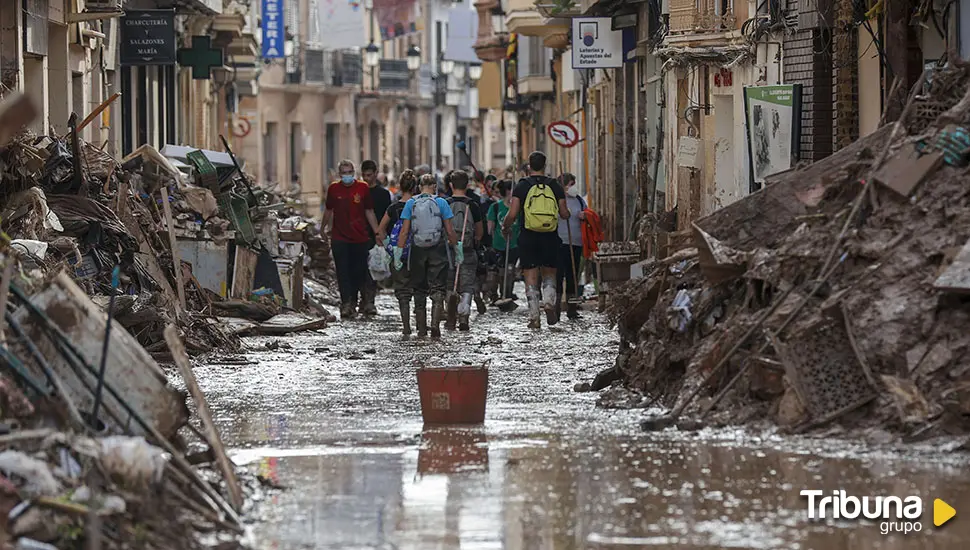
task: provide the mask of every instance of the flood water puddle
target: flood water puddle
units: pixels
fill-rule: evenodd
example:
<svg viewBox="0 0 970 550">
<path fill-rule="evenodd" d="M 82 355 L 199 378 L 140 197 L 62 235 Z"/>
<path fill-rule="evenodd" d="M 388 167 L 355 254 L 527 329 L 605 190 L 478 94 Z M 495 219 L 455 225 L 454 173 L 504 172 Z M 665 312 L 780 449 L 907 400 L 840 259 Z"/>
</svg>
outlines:
<svg viewBox="0 0 970 550">
<path fill-rule="evenodd" d="M 881 548 L 964 549 L 970 537 L 970 493 L 967 463 L 958 457 L 860 452 L 849 445 L 734 431 L 641 433 L 636 424 L 642 412 L 595 409 L 596 394 L 574 394 L 572 387 L 613 363 L 616 334 L 592 311 L 583 320 L 535 333 L 526 330 L 523 308 L 508 316 L 492 310 L 476 320 L 470 333 L 445 334 L 442 342 L 400 341 L 389 298 L 380 297 L 381 319 L 334 325 L 321 333 L 283 338 L 292 350 L 264 351 L 265 338 L 247 341 L 254 364 L 200 366 L 195 370 L 233 460 L 288 488 L 260 501 L 251 515 L 255 547 L 264 549 L 523 549 L 673 548 L 832 549 Z M 421 419 L 414 361 L 431 365 L 490 364 L 489 400 L 485 425 L 471 428 L 425 428 Z M 921 518 L 896 520 L 922 529 L 908 534 L 881 534 L 881 521 L 844 519 L 813 521 L 808 518 L 808 500 L 800 490 L 845 491 L 847 496 L 919 496 L 923 502 Z M 933 500 L 938 497 L 954 507 L 958 515 L 942 528 L 933 528 Z"/>
</svg>

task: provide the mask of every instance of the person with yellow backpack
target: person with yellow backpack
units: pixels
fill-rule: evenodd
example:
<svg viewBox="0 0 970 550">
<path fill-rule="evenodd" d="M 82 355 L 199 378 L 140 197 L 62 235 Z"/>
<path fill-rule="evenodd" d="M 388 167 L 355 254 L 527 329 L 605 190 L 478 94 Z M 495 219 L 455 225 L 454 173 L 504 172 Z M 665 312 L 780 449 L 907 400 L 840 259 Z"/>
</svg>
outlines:
<svg viewBox="0 0 970 550">
<path fill-rule="evenodd" d="M 518 244 L 520 265 L 525 279 L 529 313 L 529 328 L 540 328 L 540 306 L 546 312 L 547 324 L 554 325 L 559 321 L 555 309 L 557 293 L 555 285 L 559 250 L 562 243 L 558 233 L 559 219 L 567 220 L 570 215 L 566 202 L 565 192 L 557 180 L 544 175 L 547 157 L 540 151 L 534 151 L 529 158 L 529 175 L 519 181 L 514 190 L 508 214 L 503 222 L 502 230 L 507 236 L 511 231 L 513 222 L 520 225 Z M 540 273 L 542 285 L 540 294 Z"/>
</svg>

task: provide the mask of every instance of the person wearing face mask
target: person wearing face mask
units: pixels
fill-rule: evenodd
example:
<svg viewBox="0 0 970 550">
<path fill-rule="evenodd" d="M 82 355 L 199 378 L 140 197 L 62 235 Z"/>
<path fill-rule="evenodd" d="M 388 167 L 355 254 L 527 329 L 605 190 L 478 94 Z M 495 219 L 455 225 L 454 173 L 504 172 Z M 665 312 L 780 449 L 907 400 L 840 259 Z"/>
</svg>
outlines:
<svg viewBox="0 0 970 550">
<path fill-rule="evenodd" d="M 570 216 L 566 223 L 560 223 L 558 229 L 559 236 L 562 242 L 557 269 L 556 288 L 557 292 L 556 307 L 556 316 L 561 316 L 563 296 L 563 284 L 564 280 L 567 306 L 567 318 L 576 319 L 580 318 L 578 305 L 569 300 L 577 297 L 577 282 L 574 276 L 573 265 L 578 276 L 583 252 L 582 231 L 582 222 L 585 216 L 586 203 L 580 195 L 575 175 L 569 173 L 565 173 L 559 178 L 566 194 L 566 201 Z"/>
<path fill-rule="evenodd" d="M 378 223 L 375 215 L 373 202 L 368 184 L 356 178 L 354 162 L 343 159 L 338 166 L 339 181 L 328 186 L 322 225 L 325 231 L 329 230 L 331 235 L 331 248 L 336 270 L 341 300 L 341 319 L 352 319 L 356 314 L 358 298 L 368 277 L 367 261 L 371 234 L 378 234 Z"/>
</svg>

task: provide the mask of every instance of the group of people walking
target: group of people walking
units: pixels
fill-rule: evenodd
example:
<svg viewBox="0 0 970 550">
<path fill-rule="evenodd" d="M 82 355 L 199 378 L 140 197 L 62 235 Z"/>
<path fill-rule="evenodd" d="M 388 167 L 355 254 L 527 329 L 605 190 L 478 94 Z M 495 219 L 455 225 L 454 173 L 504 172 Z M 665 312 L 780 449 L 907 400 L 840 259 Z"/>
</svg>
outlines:
<svg viewBox="0 0 970 550">
<path fill-rule="evenodd" d="M 418 336 L 440 337 L 442 322 L 450 330 L 469 331 L 473 305 L 484 314 L 487 301 L 515 298 L 512 290 L 517 262 L 525 279 L 529 328 L 540 328 L 542 310 L 549 326 L 558 322 L 565 302 L 567 318 L 579 318 L 576 274 L 583 254 L 582 224 L 589 210 L 577 191 L 575 177 L 568 173 L 554 179 L 545 175 L 547 157 L 539 151 L 530 154 L 527 176 L 515 183 L 488 176 L 479 195 L 472 188 L 477 184 L 467 171 L 455 170 L 445 175 L 443 189 L 436 177 L 425 170 L 405 170 L 399 177 L 396 197 L 378 183 L 376 162 L 364 160 L 358 180 L 353 162 L 345 159 L 338 167 L 340 179 L 328 188 L 322 226 L 330 231 L 332 251 L 340 290 L 342 319 L 376 315 L 375 298 L 379 288 L 367 268 L 369 250 L 383 245 L 392 259 L 390 283 L 398 300 L 404 336 L 412 334 L 411 301 Z M 430 319 L 427 304 L 431 300 Z"/>
</svg>

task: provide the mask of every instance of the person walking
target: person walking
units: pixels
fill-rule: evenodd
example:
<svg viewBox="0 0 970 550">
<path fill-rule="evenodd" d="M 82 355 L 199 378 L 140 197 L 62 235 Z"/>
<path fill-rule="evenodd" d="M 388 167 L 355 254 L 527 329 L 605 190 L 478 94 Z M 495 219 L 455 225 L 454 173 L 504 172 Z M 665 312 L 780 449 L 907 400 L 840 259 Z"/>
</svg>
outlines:
<svg viewBox="0 0 970 550">
<path fill-rule="evenodd" d="M 479 206 L 480 198 L 467 196 L 470 177 L 466 171 L 458 170 L 450 174 L 450 183 L 452 195 L 448 202 L 453 214 L 452 226 L 459 238 L 459 246 L 462 250 L 451 266 L 448 279 L 450 285 L 457 279 L 457 292 L 459 300 L 449 298 L 446 325 L 447 330 L 454 330 L 457 317 L 459 331 L 468 331 L 472 303 L 475 293 L 478 264 L 477 243 L 481 242 L 483 231 L 483 217 Z M 454 286 L 451 286 L 448 293 L 454 292 Z M 463 261 L 457 261 L 459 255 Z"/>
<path fill-rule="evenodd" d="M 559 219 L 569 219 L 569 212 L 566 204 L 564 190 L 557 180 L 545 176 L 546 157 L 541 151 L 534 151 L 529 158 L 529 176 L 521 179 L 514 189 L 509 214 L 503 222 L 503 232 L 509 233 L 514 223 L 519 223 L 521 231 L 519 238 L 520 263 L 526 283 L 526 291 L 529 308 L 529 328 L 540 328 L 540 296 L 542 301 L 541 308 L 546 312 L 547 324 L 552 325 L 559 321 L 555 314 L 556 289 L 555 281 L 559 250 L 561 243 L 558 233 Z M 541 294 L 539 289 L 540 276 L 542 284 Z"/>
<path fill-rule="evenodd" d="M 367 268 L 370 235 L 369 230 L 376 234 L 378 226 L 368 184 L 356 178 L 355 164 L 349 160 L 342 160 L 338 166 L 339 181 L 332 183 L 328 186 L 322 223 L 322 227 L 331 234 L 331 248 L 337 275 L 338 284 L 341 300 L 341 319 L 352 319 L 356 314 L 356 308 L 362 284 L 368 277 Z"/>
<path fill-rule="evenodd" d="M 391 196 L 388 190 L 383 187 L 378 178 L 377 163 L 372 160 L 365 160 L 361 165 L 361 179 L 367 183 L 373 206 L 376 219 L 381 220 L 391 203 Z M 376 316 L 378 312 L 375 303 L 379 285 L 373 279 L 368 269 L 366 279 L 361 287 L 359 310 L 362 314 L 368 317 Z M 369 227 L 370 237 L 368 244 L 368 250 L 372 249 L 376 244 L 375 234 Z"/>
<path fill-rule="evenodd" d="M 477 283 L 476 302 L 480 313 L 486 312 L 485 301 L 493 302 L 499 298 L 496 291 L 497 286 L 492 286 L 492 280 L 488 277 L 495 271 L 494 258 L 492 252 L 492 235 L 495 226 L 487 221 L 489 211 L 492 205 L 496 202 L 494 186 L 497 182 L 497 178 L 490 174 L 485 178 L 481 195 L 480 209 L 486 218 L 483 237 L 479 245 L 479 260 L 477 276 Z"/>
<path fill-rule="evenodd" d="M 501 180 L 495 184 L 495 191 L 499 199 L 490 206 L 487 215 L 487 224 L 492 237 L 491 251 L 490 255 L 492 259 L 486 293 L 491 297 L 493 303 L 500 298 L 509 298 L 513 296 L 514 276 L 514 269 L 518 259 L 519 224 L 513 224 L 510 235 L 504 234 L 501 228 L 502 224 L 510 209 L 513 183 L 511 180 Z M 500 280 L 506 281 L 506 287 L 498 290 Z M 509 272 L 503 277 L 500 273 Z"/>
<path fill-rule="evenodd" d="M 451 222 L 453 214 L 447 201 L 437 196 L 437 182 L 433 175 L 428 174 L 419 178 L 420 194 L 408 200 L 400 215 L 404 221 L 393 254 L 394 269 L 403 270 L 403 252 L 410 237 L 412 243 L 408 260 L 409 271 L 409 287 L 415 299 L 415 318 L 419 337 L 426 336 L 428 331 L 427 314 L 427 300 L 430 294 L 432 302 L 431 336 L 440 338 L 440 325 L 444 312 L 444 303 L 449 263 L 448 242 L 453 246 L 458 245 L 458 239 Z M 462 248 L 458 247 L 455 251 L 459 262 L 463 261 Z"/>
<path fill-rule="evenodd" d="M 565 191 L 567 207 L 570 213 L 570 217 L 558 226 L 558 236 L 562 242 L 559 253 L 559 260 L 556 277 L 556 316 L 561 317 L 563 294 L 563 285 L 565 281 L 565 292 L 567 308 L 567 318 L 576 319 L 580 318 L 578 305 L 572 299 L 577 297 L 578 282 L 576 278 L 580 272 L 580 265 L 583 255 L 582 222 L 585 218 L 586 203 L 579 193 L 575 175 L 566 173 L 561 176 L 560 181 Z"/>
<path fill-rule="evenodd" d="M 390 205 L 382 219 L 378 230 L 377 239 L 378 243 L 384 243 L 389 254 L 393 255 L 394 251 L 403 228 L 403 220 L 401 216 L 406 204 L 418 190 L 418 181 L 414 171 L 407 169 L 399 175 L 400 200 Z M 391 284 L 398 302 L 402 323 L 402 334 L 406 337 L 412 335 L 410 320 L 410 305 L 413 292 L 409 284 L 410 271 L 407 264 L 411 246 L 409 238 L 402 252 L 402 265 L 399 269 L 392 261 L 391 272 Z"/>
</svg>

